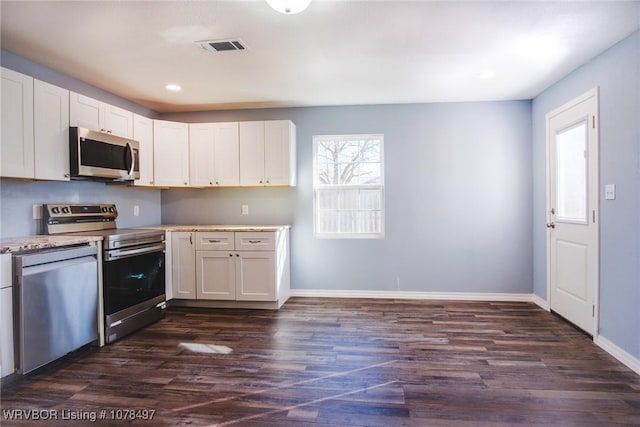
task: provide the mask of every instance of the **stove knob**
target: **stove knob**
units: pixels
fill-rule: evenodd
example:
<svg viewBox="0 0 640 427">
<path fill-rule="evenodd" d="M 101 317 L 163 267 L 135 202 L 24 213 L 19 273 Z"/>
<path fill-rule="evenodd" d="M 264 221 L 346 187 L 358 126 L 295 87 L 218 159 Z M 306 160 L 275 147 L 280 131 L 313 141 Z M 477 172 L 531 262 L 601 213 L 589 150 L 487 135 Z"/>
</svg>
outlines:
<svg viewBox="0 0 640 427">
<path fill-rule="evenodd" d="M 67 214 L 71 212 L 70 211 L 69 207 L 65 207 L 67 206 L 63 207 L 62 208 L 62 212 L 63 214 Z"/>
<path fill-rule="evenodd" d="M 55 214 L 59 214 L 60 212 L 60 211 L 59 207 L 53 207 L 51 210 L 52 213 Z"/>
<path fill-rule="evenodd" d="M 109 207 L 109 212 L 114 213 L 116 210 L 114 206 L 110 206 L 112 207 Z"/>
<path fill-rule="evenodd" d="M 105 213 L 108 211 L 108 207 L 104 206 L 101 208 L 101 210 L 104 214 Z"/>
</svg>

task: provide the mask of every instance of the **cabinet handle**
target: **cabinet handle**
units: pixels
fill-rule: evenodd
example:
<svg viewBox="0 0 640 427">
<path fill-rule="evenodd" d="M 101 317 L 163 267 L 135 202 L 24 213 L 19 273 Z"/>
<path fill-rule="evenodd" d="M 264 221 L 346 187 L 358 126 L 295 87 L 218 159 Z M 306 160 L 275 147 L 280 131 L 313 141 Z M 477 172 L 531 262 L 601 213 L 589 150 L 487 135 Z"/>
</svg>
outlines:
<svg viewBox="0 0 640 427">
<path fill-rule="evenodd" d="M 210 238 L 209 243 L 219 243 L 222 241 L 220 240 L 211 240 Z"/>
<path fill-rule="evenodd" d="M 105 128 L 101 128 L 100 131 L 102 132 L 106 132 L 106 129 Z"/>
<path fill-rule="evenodd" d="M 236 257 L 239 257 L 241 255 L 237 254 L 236 253 Z"/>
<path fill-rule="evenodd" d="M 264 181 L 260 180 L 259 183 L 262 184 L 263 182 Z"/>
<path fill-rule="evenodd" d="M 112 134 L 112 130 L 107 130 L 108 135 L 109 134 Z"/>
<path fill-rule="evenodd" d="M 249 243 L 254 244 L 261 243 L 261 240 L 249 240 Z"/>
<path fill-rule="evenodd" d="M 229 254 L 229 257 L 232 257 L 233 255 L 234 254 Z"/>
<path fill-rule="evenodd" d="M 190 237 L 190 244 L 193 244 L 192 237 L 191 233 L 189 237 Z"/>
<path fill-rule="evenodd" d="M 187 185 L 189 184 L 186 182 L 184 182 L 185 187 Z"/>
</svg>

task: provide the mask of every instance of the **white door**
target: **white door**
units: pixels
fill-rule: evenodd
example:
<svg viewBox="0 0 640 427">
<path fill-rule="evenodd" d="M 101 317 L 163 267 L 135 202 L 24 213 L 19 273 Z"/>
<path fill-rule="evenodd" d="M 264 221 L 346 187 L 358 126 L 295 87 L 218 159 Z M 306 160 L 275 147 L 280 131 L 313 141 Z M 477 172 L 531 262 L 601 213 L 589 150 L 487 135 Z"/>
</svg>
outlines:
<svg viewBox="0 0 640 427">
<path fill-rule="evenodd" d="M 213 185 L 214 181 L 214 170 L 213 166 L 214 158 L 213 146 L 214 142 L 214 128 L 212 123 L 200 123 L 198 124 L 189 124 L 189 150 L 190 162 L 189 166 L 190 176 L 190 185 L 196 187 Z"/>
<path fill-rule="evenodd" d="M 179 299 L 196 299 L 196 277 L 195 258 L 194 233 L 190 232 L 173 232 L 171 240 L 172 285 L 173 297 Z"/>
<path fill-rule="evenodd" d="M 2 177 L 34 178 L 34 147 L 33 124 L 33 78 L 2 67 L 1 72 L 1 109 L 0 116 L 1 126 L 0 173 Z"/>
<path fill-rule="evenodd" d="M 133 113 L 124 109 L 112 105 L 106 104 L 104 106 L 104 123 L 108 133 L 109 133 L 126 138 L 133 138 Z"/>
<path fill-rule="evenodd" d="M 69 91 L 42 81 L 34 80 L 34 131 L 35 157 L 35 177 L 39 179 L 68 181 L 70 169 L 69 144 Z"/>
<path fill-rule="evenodd" d="M 81 127 L 99 131 L 106 132 L 104 121 L 104 103 L 94 99 L 74 92 L 70 92 L 69 107 L 70 116 L 69 118 L 71 127 Z"/>
<path fill-rule="evenodd" d="M 239 257 L 236 257 L 236 299 L 243 301 L 276 301 L 276 289 L 275 252 L 269 251 L 260 251 L 252 252 L 246 251 L 236 252 Z"/>
<path fill-rule="evenodd" d="M 267 185 L 286 185 L 290 184 L 290 178 L 291 162 L 296 160 L 291 158 L 290 154 L 291 132 L 292 122 L 288 120 L 279 120 L 277 121 L 269 121 L 265 122 L 265 176 Z"/>
<path fill-rule="evenodd" d="M 592 335 L 597 333 L 598 256 L 599 250 L 597 217 L 598 209 L 598 131 L 597 126 L 598 94 L 596 88 L 546 115 L 548 164 L 547 170 L 548 260 L 548 290 L 550 309 Z"/>
<path fill-rule="evenodd" d="M 264 185 L 264 160 L 265 156 L 264 145 L 264 122 L 239 122 L 239 148 L 240 166 L 240 186 L 260 186 Z"/>
<path fill-rule="evenodd" d="M 154 184 L 153 145 L 153 120 L 136 114 L 133 115 L 133 138 L 139 142 L 139 165 L 140 179 L 133 182 L 135 185 L 150 186 Z"/>
<path fill-rule="evenodd" d="M 197 299 L 222 300 L 235 300 L 236 296 L 236 279 L 235 258 L 232 252 L 224 251 L 197 251 L 196 258 L 197 280 Z"/>
<path fill-rule="evenodd" d="M 154 181 L 156 186 L 180 187 L 189 185 L 189 128 L 187 123 L 174 122 L 158 120 L 154 120 L 153 132 L 154 136 Z"/>
<path fill-rule="evenodd" d="M 222 186 L 236 186 L 240 184 L 239 171 L 239 127 L 237 122 L 232 122 L 228 123 L 214 123 L 213 151 L 214 149 L 213 157 L 215 176 L 215 184 Z"/>
</svg>

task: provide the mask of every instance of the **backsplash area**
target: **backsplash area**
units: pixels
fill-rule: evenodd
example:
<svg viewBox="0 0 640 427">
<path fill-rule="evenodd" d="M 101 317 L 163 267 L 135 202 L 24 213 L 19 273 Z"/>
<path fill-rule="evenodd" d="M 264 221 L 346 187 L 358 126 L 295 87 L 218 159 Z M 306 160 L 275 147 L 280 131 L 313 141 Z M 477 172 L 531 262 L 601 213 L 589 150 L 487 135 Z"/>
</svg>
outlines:
<svg viewBox="0 0 640 427">
<path fill-rule="evenodd" d="M 38 181 L 23 181 L 3 179 L 0 182 L 0 238 L 27 236 L 42 233 L 39 220 L 33 219 L 33 205 L 40 205 L 46 203 L 116 203 L 119 213 L 117 224 L 119 228 L 161 224 L 161 190 L 85 181 L 58 182 Z M 139 206 L 139 216 L 134 216 L 134 206 Z"/>
</svg>

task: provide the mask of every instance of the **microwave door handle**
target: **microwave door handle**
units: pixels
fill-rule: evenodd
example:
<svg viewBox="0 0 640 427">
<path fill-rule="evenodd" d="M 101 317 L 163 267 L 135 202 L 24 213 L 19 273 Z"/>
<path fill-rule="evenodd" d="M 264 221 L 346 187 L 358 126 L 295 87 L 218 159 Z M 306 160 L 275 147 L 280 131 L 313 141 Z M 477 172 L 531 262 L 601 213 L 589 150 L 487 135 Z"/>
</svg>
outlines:
<svg viewBox="0 0 640 427">
<path fill-rule="evenodd" d="M 130 143 L 126 143 L 126 145 L 129 151 L 130 159 L 130 167 L 128 173 L 129 176 L 133 176 L 133 174 L 135 167 L 135 159 L 134 152 L 133 148 Z"/>
</svg>

